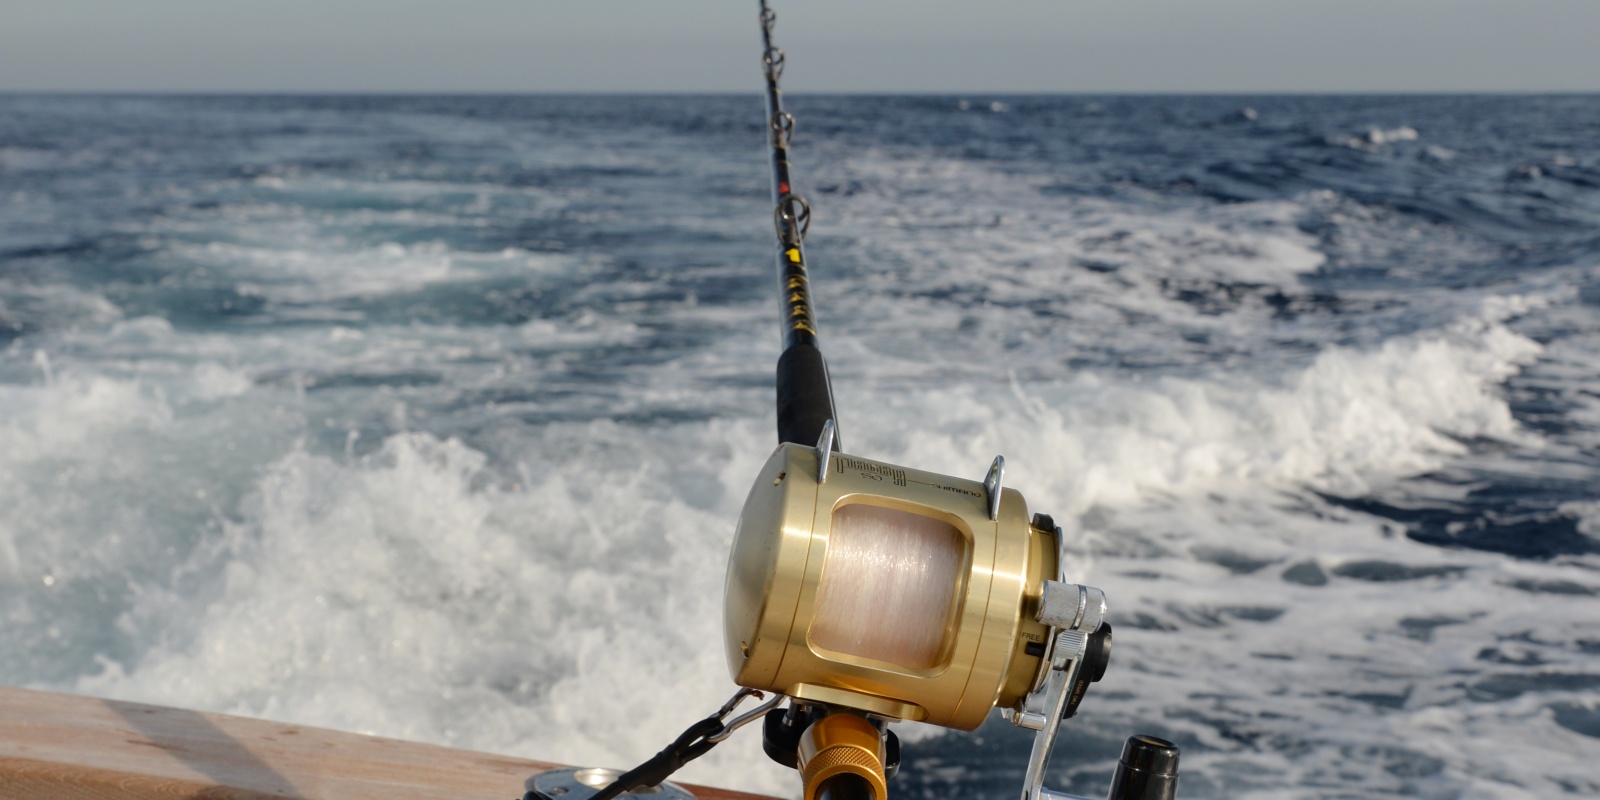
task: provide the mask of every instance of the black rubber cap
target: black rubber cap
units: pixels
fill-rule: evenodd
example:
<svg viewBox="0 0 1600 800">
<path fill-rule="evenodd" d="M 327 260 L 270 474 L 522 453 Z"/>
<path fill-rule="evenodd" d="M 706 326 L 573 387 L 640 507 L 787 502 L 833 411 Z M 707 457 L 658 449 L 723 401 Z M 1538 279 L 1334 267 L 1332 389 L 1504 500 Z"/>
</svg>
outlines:
<svg viewBox="0 0 1600 800">
<path fill-rule="evenodd" d="M 1153 736 L 1140 734 L 1132 736 L 1126 741 L 1120 760 L 1121 764 L 1145 772 L 1162 775 L 1178 775 L 1179 748 L 1170 742 Z"/>
<path fill-rule="evenodd" d="M 1108 800 L 1175 800 L 1178 777 L 1179 749 L 1170 742 L 1149 735 L 1134 735 L 1126 741 L 1121 758 L 1114 775 Z"/>
</svg>

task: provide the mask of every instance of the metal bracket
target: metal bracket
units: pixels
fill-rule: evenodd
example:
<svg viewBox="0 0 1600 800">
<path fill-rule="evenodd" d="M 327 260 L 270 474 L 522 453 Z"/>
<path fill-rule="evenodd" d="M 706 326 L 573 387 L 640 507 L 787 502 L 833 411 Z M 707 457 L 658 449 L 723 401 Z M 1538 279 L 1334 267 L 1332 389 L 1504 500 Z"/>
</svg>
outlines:
<svg viewBox="0 0 1600 800">
<path fill-rule="evenodd" d="M 788 149 L 792 139 L 795 125 L 795 118 L 787 112 L 779 110 L 772 117 L 770 123 L 772 146 L 777 149 Z"/>
<path fill-rule="evenodd" d="M 801 245 L 808 231 L 811 219 L 811 210 L 808 202 L 802 195 L 790 193 L 782 196 L 774 207 L 774 222 L 777 236 L 786 248 Z"/>
<path fill-rule="evenodd" d="M 776 82 L 781 77 L 785 64 L 785 53 L 779 48 L 769 46 L 762 56 L 763 66 L 766 75 L 769 81 Z"/>
<path fill-rule="evenodd" d="M 602 768 L 578 769 L 574 768 L 563 768 L 540 773 L 526 780 L 524 800 L 585 800 L 611 784 L 620 774 L 614 770 Z M 651 800 L 695 800 L 695 795 L 676 783 L 663 782 L 656 786 L 639 788 L 624 794 L 624 798 L 647 797 Z"/>
<path fill-rule="evenodd" d="M 998 521 L 999 509 L 1004 471 L 1004 457 L 997 455 L 988 472 L 983 482 L 987 495 L 989 518 Z"/>
<path fill-rule="evenodd" d="M 825 423 L 816 447 L 818 454 L 818 466 L 817 481 L 819 485 L 825 485 L 831 459 L 833 444 L 835 437 L 836 426 L 833 420 L 829 419 Z"/>
</svg>

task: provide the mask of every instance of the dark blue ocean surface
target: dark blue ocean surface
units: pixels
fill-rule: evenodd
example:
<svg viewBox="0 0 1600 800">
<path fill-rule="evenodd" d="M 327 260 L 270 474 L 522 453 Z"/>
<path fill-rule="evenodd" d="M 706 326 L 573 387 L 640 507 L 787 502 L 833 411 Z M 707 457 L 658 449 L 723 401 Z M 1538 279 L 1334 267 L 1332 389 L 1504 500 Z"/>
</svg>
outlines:
<svg viewBox="0 0 1600 800">
<path fill-rule="evenodd" d="M 4 96 L 0 108 L 0 681 L 285 719 L 572 762 L 624 766 L 642 760 L 730 693 L 719 642 L 723 558 L 749 481 L 773 444 L 770 380 L 779 342 L 762 104 L 753 96 Z M 1118 635 L 1114 659 L 1055 753 L 1053 786 L 1102 795 L 1121 739 L 1137 730 L 1183 745 L 1182 796 L 1512 798 L 1600 795 L 1600 376 L 1600 96 L 1170 97 L 795 97 L 794 178 L 816 212 L 807 254 L 850 453 L 975 478 L 999 452 L 1033 507 L 1067 523 L 1072 578 L 1107 590 Z M 905 726 L 907 764 L 892 786 L 898 797 L 1011 797 L 1019 789 L 1029 738 L 996 718 L 972 735 Z M 749 732 L 683 774 L 687 779 L 794 795 L 794 777 L 764 760 Z"/>
</svg>

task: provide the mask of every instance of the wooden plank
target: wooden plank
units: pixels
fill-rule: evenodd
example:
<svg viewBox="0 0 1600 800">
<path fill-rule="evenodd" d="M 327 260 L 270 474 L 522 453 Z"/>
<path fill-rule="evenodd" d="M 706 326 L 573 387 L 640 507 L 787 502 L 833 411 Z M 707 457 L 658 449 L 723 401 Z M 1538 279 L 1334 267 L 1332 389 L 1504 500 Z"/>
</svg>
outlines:
<svg viewBox="0 0 1600 800">
<path fill-rule="evenodd" d="M 430 745 L 239 717 L 0 686 L 0 797 L 39 800 L 168 800 L 172 798 L 219 800 L 519 800 L 527 777 L 559 765 Z M 763 800 L 759 795 L 696 786 L 688 787 L 700 800 Z"/>
</svg>

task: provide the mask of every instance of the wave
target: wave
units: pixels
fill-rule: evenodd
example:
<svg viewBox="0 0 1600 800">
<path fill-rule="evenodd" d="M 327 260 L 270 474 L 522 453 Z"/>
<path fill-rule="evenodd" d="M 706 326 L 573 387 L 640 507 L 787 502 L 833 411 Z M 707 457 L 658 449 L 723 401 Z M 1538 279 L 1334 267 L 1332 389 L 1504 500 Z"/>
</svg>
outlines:
<svg viewBox="0 0 1600 800">
<path fill-rule="evenodd" d="M 204 430 L 238 430 L 263 400 L 238 373 L 214 364 L 194 368 L 188 393 L 170 400 L 139 381 L 64 374 L 46 383 L 0 390 L 11 423 L 4 432 L 8 501 L 40 534 L 8 536 L 11 570 L 10 619 L 32 618 L 21 638 L 49 639 L 53 605 L 91 585 L 120 586 L 98 623 L 77 614 L 80 645 L 101 653 L 13 654 L 7 671 L 49 688 L 212 709 L 581 763 L 627 765 L 644 757 L 729 691 L 717 630 L 723 563 L 738 505 L 770 441 L 765 422 L 751 416 L 644 428 L 605 421 L 524 430 L 515 463 L 496 466 L 488 454 L 455 440 L 419 433 L 392 434 L 366 455 L 313 452 L 296 430 L 300 409 L 277 419 L 293 423 L 263 441 L 207 450 Z M 1076 536 L 1074 575 L 1106 587 L 1131 630 L 1116 675 L 1165 674 L 1198 637 L 1150 637 L 1137 620 L 1188 631 L 1205 607 L 1239 605 L 1229 589 L 1200 581 L 1213 564 L 1182 552 L 1228 547 L 1274 563 L 1295 558 L 1289 542 L 1310 535 L 1335 538 L 1305 547 L 1324 573 L 1361 560 L 1360 528 L 1271 509 L 1274 492 L 1306 498 L 1306 487 L 1348 489 L 1430 469 L 1462 451 L 1463 436 L 1525 440 L 1494 388 L 1540 350 L 1488 313 L 1369 351 L 1330 349 L 1300 373 L 1270 384 L 1228 375 L 1144 382 L 1088 375 L 1067 382 L 864 394 L 842 410 L 855 430 L 852 452 L 957 474 L 977 474 L 996 451 L 1008 455 L 1018 485 L 1039 509 L 1059 514 Z M 1339 685 L 1316 642 L 1368 634 L 1370 619 L 1319 614 L 1315 635 L 1233 630 L 1227 650 L 1199 648 L 1221 663 L 1247 632 L 1251 648 L 1292 652 L 1317 685 Z M 743 737 L 685 772 L 684 778 L 783 794 L 792 777 L 760 756 L 753 737 Z M 1158 693 L 1106 703 L 1116 714 L 1158 717 L 1194 686 L 1175 677 Z M 1269 579 L 1250 603 L 1287 608 L 1304 625 L 1303 586 Z M 1178 584 L 1122 585 L 1128 547 L 1141 548 L 1141 569 L 1176 573 Z M 87 518 L 50 484 L 69 472 L 65 484 L 106 508 Z M 179 492 L 206 499 L 207 520 L 184 519 Z M 219 457 L 233 457 L 233 495 L 209 474 Z M 1199 724 L 1190 731 L 1214 750 L 1228 750 Z M 1117 526 L 1149 521 L 1130 543 Z M 59 569 L 70 549 L 97 554 Z M 1428 565 L 1434 555 L 1381 556 Z M 1485 590 L 1475 578 L 1447 595 Z M 1239 703 L 1268 701 L 1239 687 Z M 1228 523 L 1231 512 L 1255 517 L 1242 526 Z"/>
<path fill-rule="evenodd" d="M 1354 149 L 1375 151 L 1393 143 L 1417 141 L 1421 136 L 1416 129 L 1409 126 L 1402 126 L 1386 129 L 1374 126 L 1361 135 L 1331 138 L 1331 143 Z"/>
</svg>

